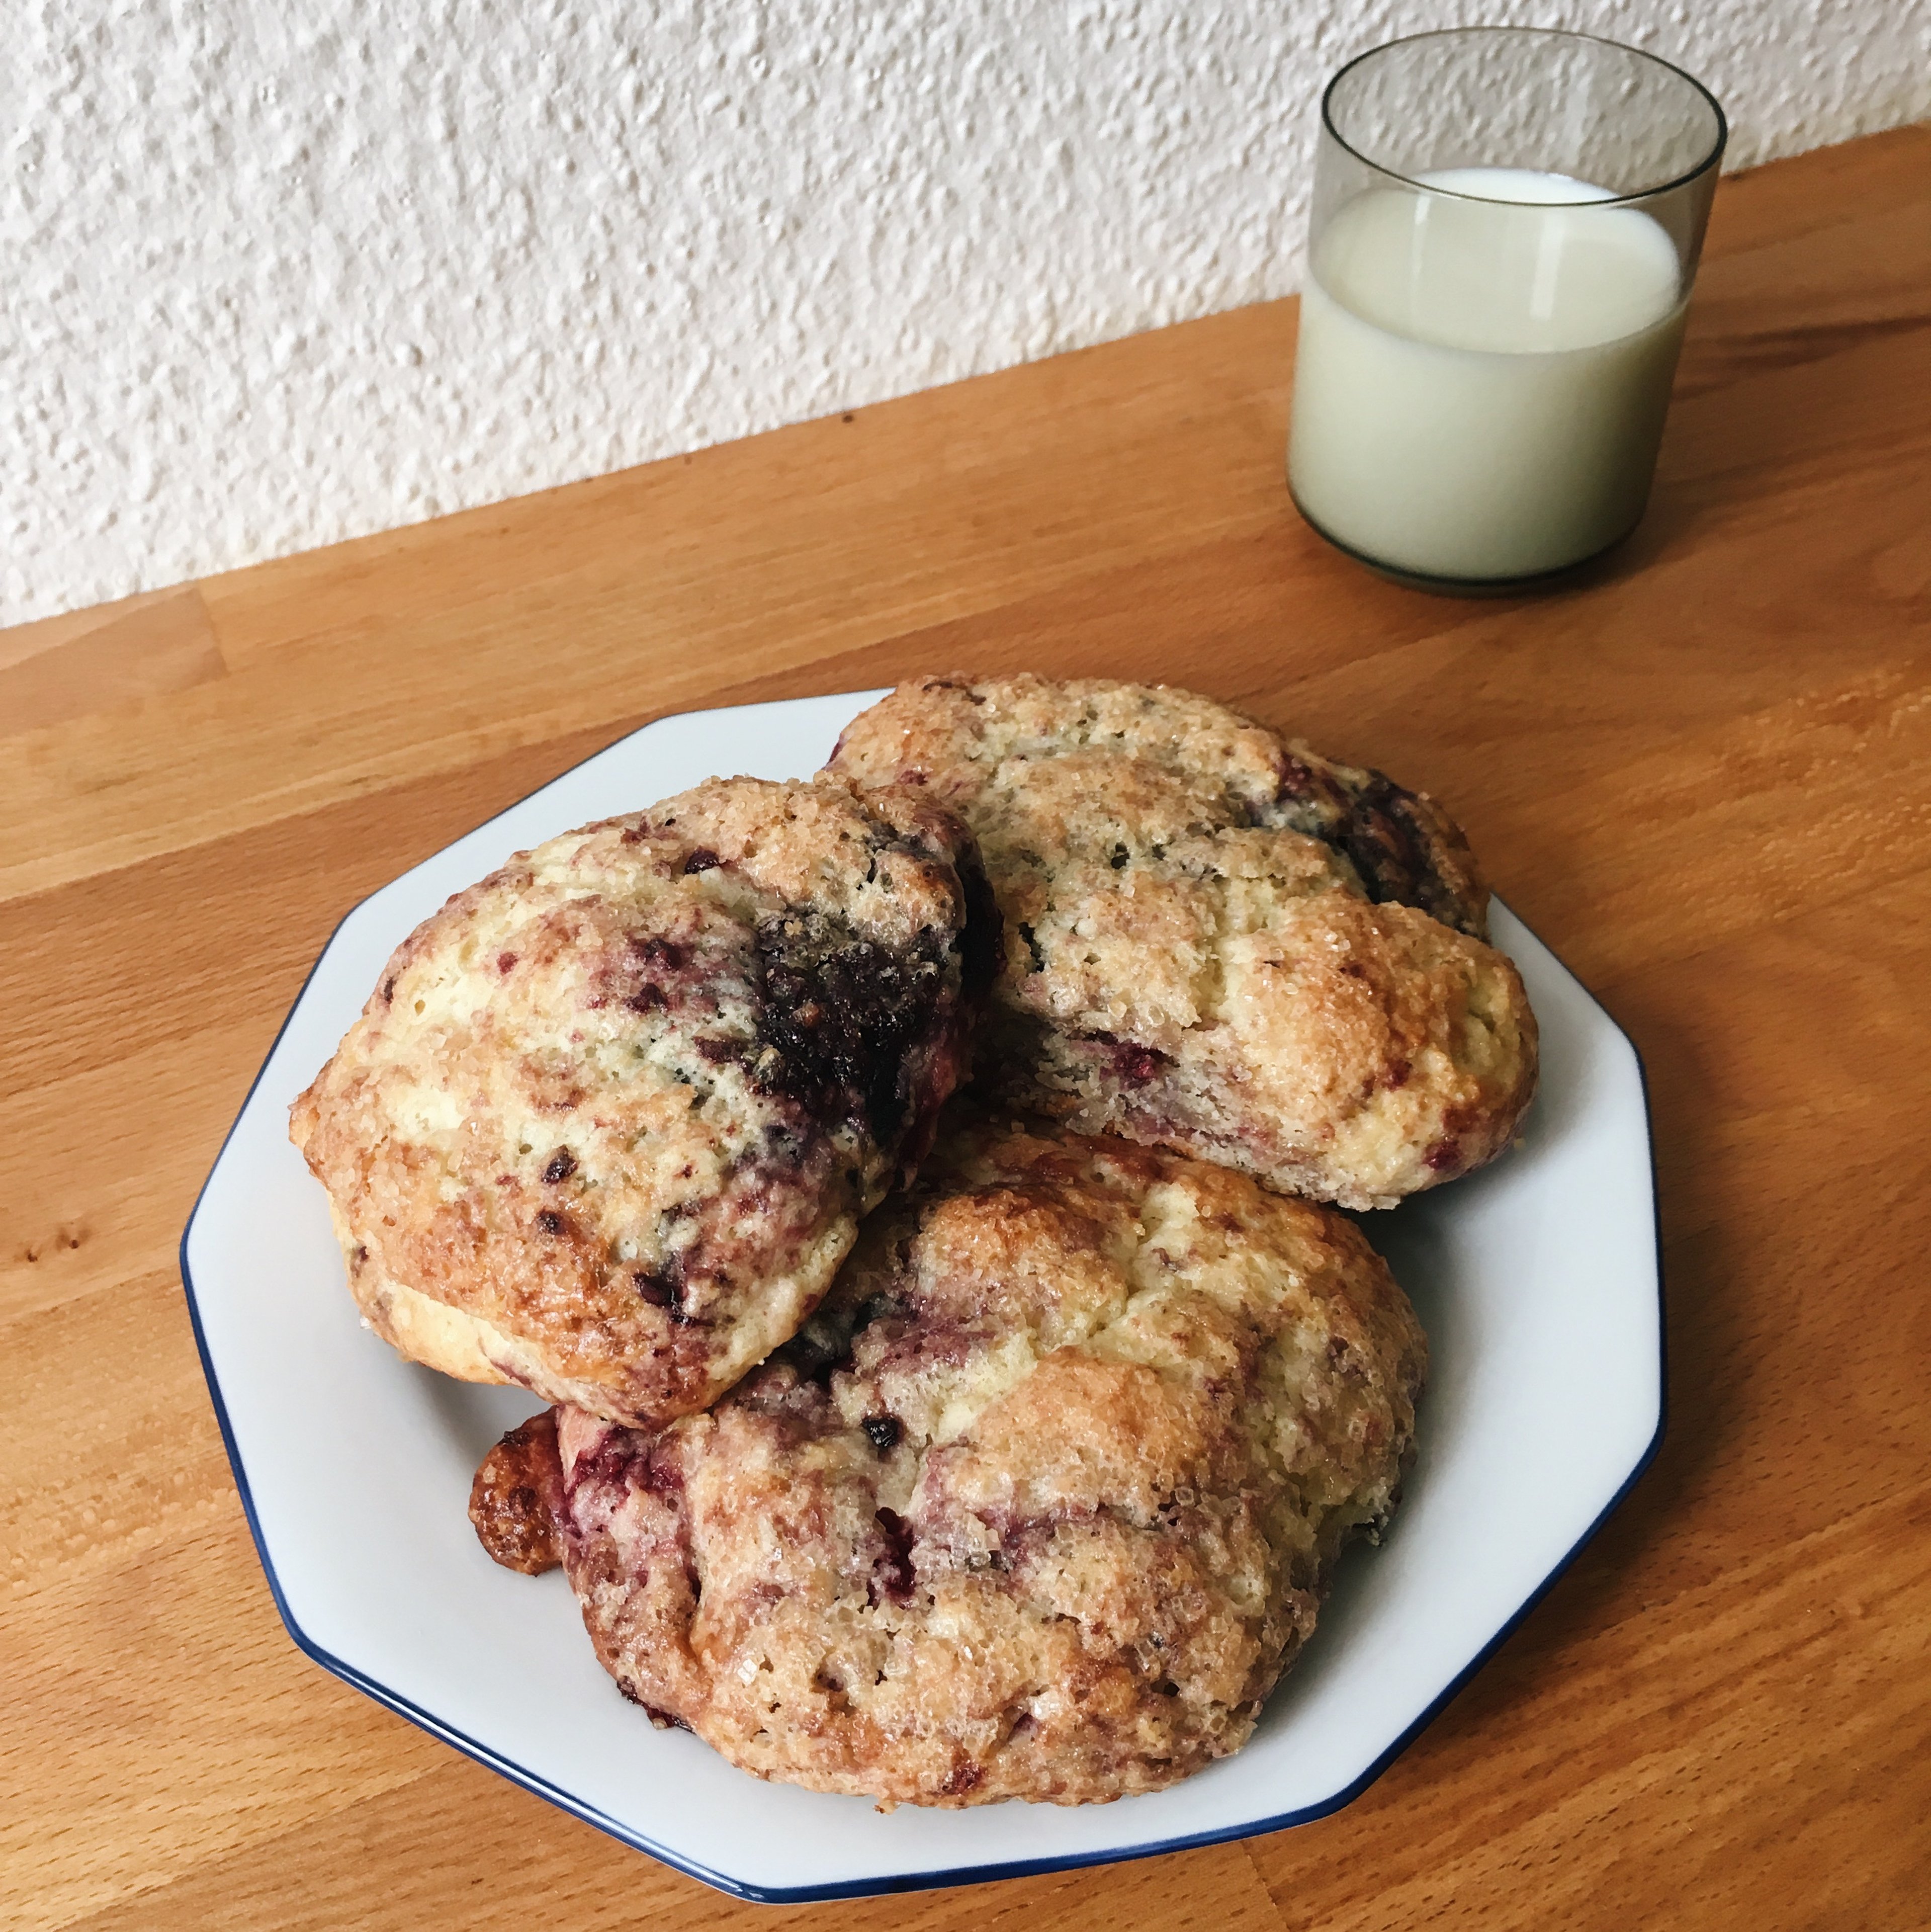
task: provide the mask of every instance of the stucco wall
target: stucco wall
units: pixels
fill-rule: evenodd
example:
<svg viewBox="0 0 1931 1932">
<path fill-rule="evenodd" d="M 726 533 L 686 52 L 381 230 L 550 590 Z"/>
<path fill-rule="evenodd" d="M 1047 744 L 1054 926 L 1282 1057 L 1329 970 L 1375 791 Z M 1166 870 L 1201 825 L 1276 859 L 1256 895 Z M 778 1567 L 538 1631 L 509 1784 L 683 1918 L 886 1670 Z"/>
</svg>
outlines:
<svg viewBox="0 0 1931 1932">
<path fill-rule="evenodd" d="M 1585 26 L 1676 58 L 1714 86 L 1732 114 L 1736 166 L 1931 114 L 1931 7 L 1922 0 L 1572 0 L 1567 6 L 1305 0 L 24 0 L 0 72 L 0 256 L 7 286 L 0 312 L 0 622 L 16 621 L 546 486 L 1294 289 L 1314 109 L 1321 80 L 1352 52 L 1399 33 L 1472 17 Z"/>
</svg>

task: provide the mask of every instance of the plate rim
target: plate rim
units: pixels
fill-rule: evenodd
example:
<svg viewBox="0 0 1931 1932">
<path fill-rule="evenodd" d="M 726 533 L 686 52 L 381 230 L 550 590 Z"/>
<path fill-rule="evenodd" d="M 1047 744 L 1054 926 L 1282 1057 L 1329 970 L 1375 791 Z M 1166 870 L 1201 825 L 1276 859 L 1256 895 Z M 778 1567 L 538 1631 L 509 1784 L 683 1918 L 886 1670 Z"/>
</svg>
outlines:
<svg viewBox="0 0 1931 1932">
<path fill-rule="evenodd" d="M 1546 1596 L 1648 1472 L 1663 1444 L 1669 1421 L 1668 1313 L 1653 1114 L 1647 1066 L 1637 1043 L 1591 989 L 1499 894 L 1492 894 L 1562 968 L 1629 1052 L 1636 1070 L 1650 1186 L 1659 1361 L 1654 1429 L 1627 1475 L 1587 1527 L 1480 1648 L 1374 1760 L 1340 1790 L 1323 1800 L 1276 1816 L 1147 1843 L 931 1870 L 899 1873 L 785 1888 L 735 1879 L 663 1846 L 466 1733 L 334 1654 L 310 1636 L 292 1612 L 272 1562 L 204 1331 L 187 1249 L 208 1189 L 309 988 L 349 921 L 394 879 L 359 898 L 338 920 L 306 974 L 247 1088 L 196 1194 L 178 1245 L 178 1267 L 196 1349 L 248 1530 L 277 1614 L 296 1648 L 329 1674 L 506 1780 L 651 1858 L 727 1895 L 753 1904 L 791 1904 L 825 1902 L 981 1883 L 1128 1862 L 1253 1838 L 1321 1820 L 1345 1808 L 1378 1780 L 1449 1706 Z M 452 845 L 481 831 L 622 744 L 668 722 L 797 701 L 794 698 L 668 712 L 624 732 L 416 862 L 425 865 Z M 868 692 L 799 694 L 803 698 L 874 695 Z"/>
</svg>

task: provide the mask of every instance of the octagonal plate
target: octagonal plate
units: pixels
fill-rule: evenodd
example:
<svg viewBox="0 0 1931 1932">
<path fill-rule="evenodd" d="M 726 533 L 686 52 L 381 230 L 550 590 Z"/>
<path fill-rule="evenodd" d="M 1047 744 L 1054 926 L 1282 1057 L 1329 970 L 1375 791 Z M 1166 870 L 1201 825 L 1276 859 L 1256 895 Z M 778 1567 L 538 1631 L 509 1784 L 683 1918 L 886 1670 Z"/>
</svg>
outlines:
<svg viewBox="0 0 1931 1932">
<path fill-rule="evenodd" d="M 898 1810 L 754 1780 L 685 1733 L 654 1730 L 597 1665 L 561 1574 L 531 1580 L 494 1567 L 475 1541 L 465 1508 L 473 1468 L 501 1431 L 537 1406 L 526 1392 L 460 1384 L 403 1361 L 358 1324 L 323 1199 L 286 1137 L 287 1110 L 359 1010 L 391 947 L 445 899 L 520 849 L 591 820 L 643 806 L 717 772 L 805 776 L 820 765 L 844 722 L 879 694 L 863 692 L 671 716 L 622 740 L 375 893 L 343 920 L 292 1009 L 217 1160 L 182 1239 L 181 1270 L 210 1390 L 265 1571 L 293 1639 L 316 1661 L 462 1750 L 638 1848 L 726 1891 L 756 1899 L 802 1900 L 1006 1876 L 1134 1856 L 1272 1830 L 1330 1813 L 1364 1789 L 1446 1702 L 1572 1558 L 1645 1467 L 1660 1438 L 1663 1400 L 1661 1310 L 1649 1136 L 1641 1068 L 1632 1045 L 1563 964 L 1498 904 L 1495 936 L 1522 969 L 1543 1030 L 1543 1087 L 1521 1144 L 1483 1173 L 1365 1221 L 1420 1311 L 1434 1351 L 1417 1464 L 1387 1544 L 1347 1555 L 1317 1632 L 1245 1750 L 1170 1791 L 1084 1809 L 1009 1803 L 961 1812 Z"/>
</svg>

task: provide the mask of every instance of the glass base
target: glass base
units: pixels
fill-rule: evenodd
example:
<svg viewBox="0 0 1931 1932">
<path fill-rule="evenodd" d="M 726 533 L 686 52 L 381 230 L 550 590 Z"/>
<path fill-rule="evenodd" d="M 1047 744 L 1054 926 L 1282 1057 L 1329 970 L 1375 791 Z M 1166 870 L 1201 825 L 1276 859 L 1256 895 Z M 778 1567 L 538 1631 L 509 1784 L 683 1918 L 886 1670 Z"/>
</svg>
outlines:
<svg viewBox="0 0 1931 1932">
<path fill-rule="evenodd" d="M 1531 594 L 1567 587 L 1624 544 L 1636 526 L 1635 524 L 1600 548 L 1573 562 L 1548 570 L 1508 578 L 1460 578 L 1410 571 L 1360 550 L 1335 536 L 1307 510 L 1289 485 L 1289 494 L 1299 514 L 1312 530 L 1331 545 L 1380 576 L 1403 587 L 1439 595 L 1468 598 L 1495 598 Z"/>
</svg>

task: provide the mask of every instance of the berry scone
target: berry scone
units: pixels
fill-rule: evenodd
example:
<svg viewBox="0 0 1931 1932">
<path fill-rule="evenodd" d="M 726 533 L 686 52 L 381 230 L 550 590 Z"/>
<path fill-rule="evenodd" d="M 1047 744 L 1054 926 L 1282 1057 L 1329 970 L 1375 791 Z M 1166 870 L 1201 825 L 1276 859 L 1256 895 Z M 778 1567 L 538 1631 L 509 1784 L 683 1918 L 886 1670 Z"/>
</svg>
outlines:
<svg viewBox="0 0 1931 1932">
<path fill-rule="evenodd" d="M 916 789 L 714 779 L 652 808 L 551 839 L 452 898 L 396 950 L 361 1017 L 292 1112 L 292 1137 L 328 1192 L 353 1293 L 368 1323 L 406 1356 L 467 1380 L 514 1383 L 610 1420 L 653 1424 L 700 1409 L 796 1330 L 825 1292 L 865 1215 L 925 1151 L 941 1103 L 962 1076 L 971 1022 L 994 967 L 997 917 L 968 832 Z"/>
<path fill-rule="evenodd" d="M 1241 1747 L 1276 1682 L 1310 1635 L 1338 1551 L 1387 1524 L 1411 1453 L 1426 1346 L 1413 1310 L 1357 1228 L 1333 1210 L 1270 1192 L 1241 1174 L 1161 1151 L 1054 1129 L 955 1119 L 911 1189 L 871 1217 L 825 1303 L 795 1339 L 712 1409 L 655 1432 L 627 1430 L 563 1408 L 511 1431 L 478 1472 L 470 1514 L 493 1556 L 527 1573 L 563 1562 L 598 1654 L 626 1695 L 758 1775 L 895 1803 L 959 1807 L 1015 1797 L 1076 1804 L 1165 1787 Z"/>
<path fill-rule="evenodd" d="M 1462 834 L 1436 805 L 1374 772 L 1335 764 L 1208 699 L 1176 689 L 1097 681 L 1058 683 L 1025 676 L 982 684 L 931 678 L 902 686 L 848 725 L 827 769 L 865 783 L 919 785 L 973 830 L 1005 921 L 1003 958 L 987 1030 L 985 1066 L 1006 1099 L 1088 1132 L 1108 1132 L 1237 1166 L 1274 1186 L 1357 1208 L 1380 1206 L 1477 1168 L 1508 1144 L 1536 1085 L 1537 1030 L 1513 964 L 1485 942 L 1487 892 Z"/>
</svg>

